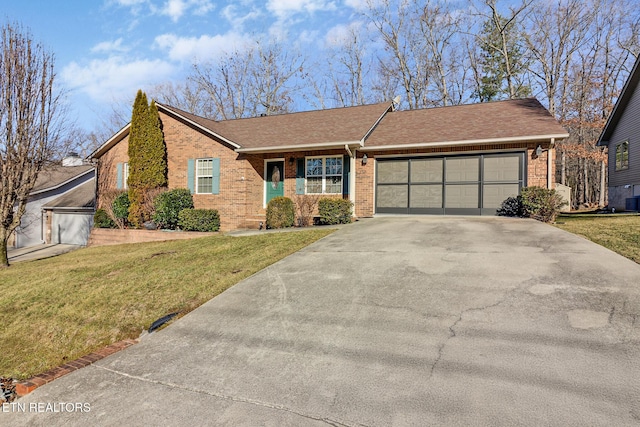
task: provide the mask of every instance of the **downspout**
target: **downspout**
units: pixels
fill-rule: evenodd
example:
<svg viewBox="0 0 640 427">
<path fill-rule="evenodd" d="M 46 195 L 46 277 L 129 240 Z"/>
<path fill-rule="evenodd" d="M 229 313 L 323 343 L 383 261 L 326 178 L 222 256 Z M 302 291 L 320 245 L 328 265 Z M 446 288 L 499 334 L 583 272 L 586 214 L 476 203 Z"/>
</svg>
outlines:
<svg viewBox="0 0 640 427">
<path fill-rule="evenodd" d="M 355 180 L 356 172 L 356 151 L 354 148 L 353 152 L 348 145 L 349 144 L 345 144 L 345 149 L 349 155 L 350 160 L 349 189 L 349 200 L 353 203 L 354 211 L 353 213 L 355 217 L 355 207 L 356 199 L 355 201 L 356 187 L 356 178 Z"/>
<path fill-rule="evenodd" d="M 554 146 L 555 144 L 555 138 L 551 138 L 547 159 L 547 186 L 548 190 L 553 188 L 552 177 L 552 150 L 555 150 Z"/>
</svg>

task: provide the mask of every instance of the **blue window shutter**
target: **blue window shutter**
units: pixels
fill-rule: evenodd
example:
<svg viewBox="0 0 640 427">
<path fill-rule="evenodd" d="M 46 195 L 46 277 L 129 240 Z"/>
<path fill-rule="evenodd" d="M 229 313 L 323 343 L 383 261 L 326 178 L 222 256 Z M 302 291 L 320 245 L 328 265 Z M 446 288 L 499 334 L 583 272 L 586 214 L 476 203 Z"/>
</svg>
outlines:
<svg viewBox="0 0 640 427">
<path fill-rule="evenodd" d="M 213 158 L 212 161 L 212 194 L 219 194 L 220 186 L 220 158 Z"/>
<path fill-rule="evenodd" d="M 117 181 L 116 188 L 119 189 L 123 189 L 123 163 L 117 163 L 116 168 L 117 166 L 117 172 L 116 170 L 117 176 Z"/>
<path fill-rule="evenodd" d="M 193 159 L 188 159 L 187 180 L 187 187 L 193 195 L 194 192 L 195 194 L 195 160 Z"/>
<path fill-rule="evenodd" d="M 343 160 L 343 174 L 342 178 L 343 182 L 343 196 L 348 196 L 349 194 L 350 169 L 350 158 L 348 155 L 344 155 Z"/>
<path fill-rule="evenodd" d="M 305 163 L 304 165 L 305 159 L 303 158 L 297 158 L 296 177 L 296 194 L 305 194 Z"/>
</svg>

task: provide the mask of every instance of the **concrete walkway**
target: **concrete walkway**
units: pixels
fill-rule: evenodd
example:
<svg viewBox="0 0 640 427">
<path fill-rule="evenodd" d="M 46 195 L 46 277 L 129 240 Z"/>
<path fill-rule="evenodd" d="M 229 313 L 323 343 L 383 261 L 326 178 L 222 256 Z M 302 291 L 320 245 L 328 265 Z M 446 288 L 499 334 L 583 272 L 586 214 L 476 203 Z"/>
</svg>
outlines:
<svg viewBox="0 0 640 427">
<path fill-rule="evenodd" d="M 417 217 L 382 217 L 353 224 L 250 277 L 180 320 L 125 350 L 39 388 L 0 415 L 7 425 L 77 426 L 94 425 L 261 425 L 284 426 L 342 425 L 354 426 L 461 425 L 488 426 L 621 426 L 640 424 L 640 266 L 584 239 L 532 220 L 500 218 Z"/>
<path fill-rule="evenodd" d="M 8 259 L 10 263 L 48 258 L 66 253 L 84 247 L 79 245 L 61 244 L 42 244 L 21 248 L 8 250 Z"/>
</svg>

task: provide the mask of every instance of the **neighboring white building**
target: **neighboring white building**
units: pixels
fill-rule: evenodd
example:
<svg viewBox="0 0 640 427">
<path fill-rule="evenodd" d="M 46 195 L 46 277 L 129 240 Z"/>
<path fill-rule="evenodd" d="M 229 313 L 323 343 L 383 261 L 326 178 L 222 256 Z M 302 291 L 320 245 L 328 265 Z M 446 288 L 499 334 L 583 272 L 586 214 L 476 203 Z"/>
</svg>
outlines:
<svg viewBox="0 0 640 427">
<path fill-rule="evenodd" d="M 83 160 L 76 155 L 71 155 L 63 160 L 63 166 L 50 167 L 41 171 L 35 186 L 29 197 L 25 213 L 21 220 L 21 224 L 16 231 L 13 237 L 13 247 L 17 248 L 37 245 L 44 243 L 62 243 L 86 245 L 93 222 L 93 215 L 95 211 L 95 170 L 93 166 L 84 164 Z"/>
</svg>

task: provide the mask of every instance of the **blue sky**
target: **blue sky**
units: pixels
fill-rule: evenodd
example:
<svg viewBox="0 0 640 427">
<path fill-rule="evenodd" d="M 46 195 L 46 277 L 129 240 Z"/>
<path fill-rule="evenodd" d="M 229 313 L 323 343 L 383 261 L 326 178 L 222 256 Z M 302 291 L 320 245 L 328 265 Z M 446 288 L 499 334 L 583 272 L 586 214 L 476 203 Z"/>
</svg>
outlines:
<svg viewBox="0 0 640 427">
<path fill-rule="evenodd" d="M 319 48 L 348 25 L 359 19 L 358 12 L 366 0 L 66 0 L 62 1 L 42 0 L 4 1 L 0 14 L 4 22 L 16 22 L 29 29 L 34 39 L 43 43 L 46 49 L 55 54 L 59 81 L 68 92 L 72 118 L 77 118 L 78 124 L 90 132 L 100 125 L 100 117 L 110 112 L 113 105 L 132 105 L 137 89 L 147 90 L 157 84 L 168 81 L 181 82 L 195 60 L 204 61 L 215 60 L 216 56 L 260 35 L 267 35 L 298 44 L 308 53 Z"/>
</svg>

